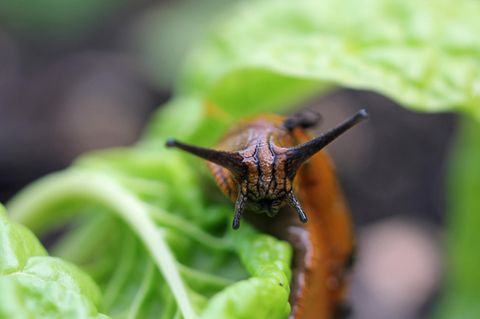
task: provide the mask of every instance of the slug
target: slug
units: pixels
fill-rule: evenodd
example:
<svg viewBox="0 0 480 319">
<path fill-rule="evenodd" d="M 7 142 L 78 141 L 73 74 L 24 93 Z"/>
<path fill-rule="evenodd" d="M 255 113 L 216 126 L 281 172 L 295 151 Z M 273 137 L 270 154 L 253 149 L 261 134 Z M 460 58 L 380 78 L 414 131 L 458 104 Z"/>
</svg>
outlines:
<svg viewBox="0 0 480 319">
<path fill-rule="evenodd" d="M 291 243 L 294 249 L 292 285 L 290 300 L 292 306 L 291 319 L 327 319 L 343 317 L 344 304 L 348 273 L 353 256 L 354 240 L 351 221 L 347 206 L 337 182 L 333 167 L 327 154 L 321 150 L 340 135 L 368 117 L 366 110 L 360 110 L 350 118 L 318 137 L 311 139 L 306 129 L 316 124 L 318 120 L 299 116 L 287 118 L 275 115 L 262 115 L 242 121 L 230 130 L 219 143 L 216 150 L 196 146 L 169 139 L 166 143 L 166 147 L 175 147 L 207 160 L 209 169 L 219 187 L 235 204 L 232 226 L 234 230 L 240 228 L 240 221 L 245 211 L 259 213 L 251 219 L 255 226 Z"/>
</svg>

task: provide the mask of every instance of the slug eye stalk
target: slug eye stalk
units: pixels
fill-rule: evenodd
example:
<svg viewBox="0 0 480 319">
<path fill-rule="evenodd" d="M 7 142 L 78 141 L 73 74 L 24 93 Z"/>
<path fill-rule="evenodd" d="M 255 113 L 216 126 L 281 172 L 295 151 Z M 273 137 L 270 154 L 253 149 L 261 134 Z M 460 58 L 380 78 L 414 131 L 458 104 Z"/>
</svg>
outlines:
<svg viewBox="0 0 480 319">
<path fill-rule="evenodd" d="M 364 120 L 368 118 L 368 114 L 364 108 L 355 114 L 350 118 L 346 120 L 329 131 L 303 144 L 292 147 L 287 150 L 287 161 L 288 165 L 287 170 L 287 176 L 294 177 L 300 166 L 307 160 L 348 130 Z"/>
<path fill-rule="evenodd" d="M 228 169 L 237 176 L 240 177 L 245 174 L 246 169 L 242 162 L 243 158 L 239 153 L 235 152 L 220 151 L 196 146 L 180 142 L 174 139 L 168 139 L 166 142 L 166 147 L 175 147 L 183 150 L 189 153 L 221 166 Z"/>
</svg>

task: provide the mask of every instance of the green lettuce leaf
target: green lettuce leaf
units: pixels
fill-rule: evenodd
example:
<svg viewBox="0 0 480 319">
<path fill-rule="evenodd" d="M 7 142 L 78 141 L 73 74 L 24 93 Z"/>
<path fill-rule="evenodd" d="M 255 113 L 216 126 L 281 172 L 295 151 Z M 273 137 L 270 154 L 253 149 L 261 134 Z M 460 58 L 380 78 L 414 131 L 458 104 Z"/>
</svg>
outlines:
<svg viewBox="0 0 480 319">
<path fill-rule="evenodd" d="M 290 312 L 290 306 L 288 302 L 291 272 L 289 263 L 292 253 L 290 247 L 284 242 L 278 242 L 269 236 L 256 234 L 249 230 L 242 229 L 242 232 L 233 234 L 233 239 L 237 244 L 235 248 L 248 271 L 253 277 L 247 280 L 241 281 L 229 287 L 225 291 L 213 297 L 203 314 L 203 318 L 251 318 L 253 314 L 252 310 L 255 310 L 255 318 L 286 318 Z M 269 302 L 265 303 L 268 298 Z"/>
<path fill-rule="evenodd" d="M 287 105 L 310 89 L 314 80 L 319 87 L 336 85 L 377 91 L 415 109 L 426 111 L 464 110 L 480 118 L 480 43 L 480 27 L 479 23 L 480 3 L 476 1 L 457 1 L 454 5 L 449 1 L 439 0 L 424 2 L 412 0 L 395 0 L 325 1 L 305 0 L 292 2 L 287 0 L 268 1 L 249 1 L 226 15 L 224 19 L 215 26 L 215 30 L 192 55 L 185 68 L 184 77 L 178 90 L 183 93 L 205 92 L 211 101 L 233 113 L 238 112 L 246 105 L 255 104 L 259 108 L 268 105 L 282 106 Z"/>
<path fill-rule="evenodd" d="M 75 266 L 60 259 L 48 256 L 45 250 L 36 237 L 25 227 L 9 220 L 2 206 L 0 206 L 0 318 L 108 318 L 97 312 L 97 307 L 100 301 L 100 292 L 93 280 Z"/>
</svg>

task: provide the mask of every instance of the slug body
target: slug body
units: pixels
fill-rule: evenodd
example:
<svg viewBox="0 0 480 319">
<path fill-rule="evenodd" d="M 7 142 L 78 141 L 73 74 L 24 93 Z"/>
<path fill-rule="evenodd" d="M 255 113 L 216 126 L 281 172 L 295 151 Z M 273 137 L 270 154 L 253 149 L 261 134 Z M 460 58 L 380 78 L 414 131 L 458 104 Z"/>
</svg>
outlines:
<svg viewBox="0 0 480 319">
<path fill-rule="evenodd" d="M 227 169 L 216 164 L 208 163 L 209 168 L 221 190 L 234 202 L 238 197 L 238 191 L 245 192 L 249 203 L 247 210 L 274 216 L 279 212 L 286 215 L 277 217 L 283 219 L 273 232 L 279 237 L 290 242 L 295 248 L 293 279 L 291 296 L 292 312 L 289 319 L 330 319 L 336 317 L 337 309 L 343 305 L 345 299 L 350 263 L 353 253 L 354 239 L 350 214 L 337 181 L 333 166 L 326 152 L 318 152 L 300 167 L 292 183 L 285 170 L 289 164 L 286 150 L 309 141 L 310 137 L 301 126 L 290 129 L 284 127 L 285 119 L 278 116 L 264 115 L 240 123 L 221 140 L 216 148 L 240 153 L 248 168 L 248 174 L 244 184 L 239 187 L 234 175 Z M 308 223 L 301 224 L 293 219 L 292 208 L 285 197 L 293 188 L 299 200 L 309 217 Z"/>
<path fill-rule="evenodd" d="M 208 160 L 208 166 L 221 190 L 235 203 L 235 212 L 232 226 L 235 230 L 240 224 L 240 219 L 244 210 L 251 211 L 272 217 L 278 214 L 274 219 L 263 218 L 256 226 L 292 244 L 294 251 L 292 286 L 290 297 L 292 308 L 290 319 L 330 319 L 343 317 L 338 312 L 344 300 L 349 270 L 353 253 L 354 241 L 350 215 L 337 181 L 333 167 L 326 153 L 320 150 L 340 135 L 367 117 L 367 113 L 363 110 L 329 131 L 312 140 L 304 129 L 314 124 L 310 121 L 289 119 L 273 115 L 262 115 L 241 122 L 229 131 L 217 146 L 217 150 L 207 149 L 171 140 L 167 142 L 167 146 L 180 148 L 188 152 Z"/>
<path fill-rule="evenodd" d="M 341 319 L 348 310 L 346 299 L 347 288 L 354 256 L 355 241 L 349 209 L 339 185 L 333 165 L 327 153 L 322 151 L 313 156 L 310 160 L 301 167 L 296 178 L 298 182 L 297 189 L 298 196 L 305 210 L 309 215 L 309 222 L 305 224 L 295 223 L 294 217 L 276 229 L 275 235 L 284 240 L 290 242 L 294 249 L 294 254 L 290 302 L 292 306 L 292 312 L 289 319 Z M 300 140 L 309 138 L 305 135 L 299 136 Z"/>
</svg>

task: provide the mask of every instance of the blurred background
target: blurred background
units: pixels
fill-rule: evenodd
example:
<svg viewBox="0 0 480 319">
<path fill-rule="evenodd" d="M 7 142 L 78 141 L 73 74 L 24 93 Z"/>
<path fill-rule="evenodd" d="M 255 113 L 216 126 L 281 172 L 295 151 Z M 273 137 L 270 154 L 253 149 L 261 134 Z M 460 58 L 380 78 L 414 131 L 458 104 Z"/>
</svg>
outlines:
<svg viewBox="0 0 480 319">
<path fill-rule="evenodd" d="M 138 139 L 152 112 L 169 98 L 181 62 L 191 46 L 200 39 L 213 16 L 236 1 L 214 0 L 195 1 L 111 0 L 71 0 L 67 1 L 1 0 L 0 5 L 0 201 L 4 202 L 28 183 L 48 173 L 64 168 L 81 153 L 95 149 L 132 144 Z M 355 319 L 395 319 L 426 318 L 442 292 L 443 227 L 445 222 L 444 188 L 446 163 L 455 133 L 456 116 L 446 114 L 432 115 L 414 113 L 375 93 L 351 90 L 339 90 L 303 105 L 318 109 L 324 117 L 319 131 L 333 126 L 360 108 L 367 108 L 372 119 L 361 128 L 345 135 L 328 148 L 336 164 L 341 182 L 351 207 L 358 237 L 358 255 L 351 294 Z"/>
</svg>

